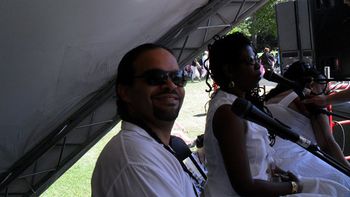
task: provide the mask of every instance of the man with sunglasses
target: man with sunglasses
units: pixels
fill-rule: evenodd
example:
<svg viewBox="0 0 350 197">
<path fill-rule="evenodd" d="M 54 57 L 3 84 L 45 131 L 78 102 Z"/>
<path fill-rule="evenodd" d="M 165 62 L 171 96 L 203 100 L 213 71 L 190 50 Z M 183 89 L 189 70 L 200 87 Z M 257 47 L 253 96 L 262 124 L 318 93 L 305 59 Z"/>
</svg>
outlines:
<svg viewBox="0 0 350 197">
<path fill-rule="evenodd" d="M 189 176 L 182 162 L 176 158 L 176 154 L 170 146 L 171 142 L 171 130 L 181 108 L 184 96 L 185 77 L 171 51 L 161 46 L 153 44 L 143 44 L 129 51 L 122 59 L 119 65 L 116 83 L 117 101 L 117 108 L 122 121 L 121 130 L 106 146 L 99 157 L 92 178 L 92 196 L 196 196 L 195 192 Z"/>
</svg>

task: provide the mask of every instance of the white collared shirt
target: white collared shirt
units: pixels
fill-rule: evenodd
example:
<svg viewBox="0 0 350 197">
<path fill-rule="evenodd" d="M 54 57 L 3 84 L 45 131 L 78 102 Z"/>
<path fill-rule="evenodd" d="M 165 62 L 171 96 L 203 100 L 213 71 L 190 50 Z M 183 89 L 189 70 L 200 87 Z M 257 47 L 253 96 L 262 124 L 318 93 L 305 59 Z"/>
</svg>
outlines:
<svg viewBox="0 0 350 197">
<path fill-rule="evenodd" d="M 183 170 L 178 160 L 159 143 L 154 140 L 148 133 L 136 125 L 123 121 L 122 124 L 122 130 L 110 140 L 101 153 L 96 163 L 92 179 L 92 196 L 156 196 L 195 196 L 192 184 L 190 178 Z"/>
</svg>

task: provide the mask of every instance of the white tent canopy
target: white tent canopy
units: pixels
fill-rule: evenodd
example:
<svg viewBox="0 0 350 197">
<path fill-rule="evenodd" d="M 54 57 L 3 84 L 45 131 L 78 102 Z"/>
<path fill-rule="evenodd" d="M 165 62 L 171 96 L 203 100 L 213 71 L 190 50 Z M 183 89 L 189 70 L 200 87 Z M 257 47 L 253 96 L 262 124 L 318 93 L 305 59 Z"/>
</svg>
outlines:
<svg viewBox="0 0 350 197">
<path fill-rule="evenodd" d="M 156 42 L 173 49 L 181 66 L 189 62 L 204 49 L 216 34 L 224 34 L 236 24 L 261 7 L 267 0 L 190 0 L 68 0 L 54 1 L 40 0 L 24 1 L 18 0 L 0 1 L 0 63 L 1 67 L 0 78 L 0 195 L 37 195 L 41 193 L 62 174 L 119 121 L 116 112 L 113 82 L 119 60 L 130 49 L 144 42 Z"/>
</svg>

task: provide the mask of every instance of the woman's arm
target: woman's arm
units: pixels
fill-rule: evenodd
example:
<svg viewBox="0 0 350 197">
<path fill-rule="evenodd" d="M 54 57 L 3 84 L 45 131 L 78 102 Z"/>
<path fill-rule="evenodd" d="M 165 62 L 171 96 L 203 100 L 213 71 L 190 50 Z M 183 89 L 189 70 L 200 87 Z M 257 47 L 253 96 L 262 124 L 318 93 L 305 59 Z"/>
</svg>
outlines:
<svg viewBox="0 0 350 197">
<path fill-rule="evenodd" d="M 346 159 L 345 159 L 343 154 L 339 146 L 333 137 L 330 128 L 328 118 L 326 115 L 311 112 L 308 107 L 305 106 L 304 102 L 298 98 L 294 100 L 292 105 L 289 105 L 289 107 L 302 114 L 308 117 L 309 117 L 313 131 L 317 144 L 321 149 L 323 151 L 331 156 L 338 161 L 343 164 L 350 169 L 350 166 Z"/>
<path fill-rule="evenodd" d="M 347 89 L 339 92 L 338 92 L 334 94 L 328 95 L 326 101 L 326 103 L 330 104 L 334 104 L 350 101 L 350 88 Z"/>
<path fill-rule="evenodd" d="M 250 171 L 250 167 L 246 147 L 246 131 L 247 127 L 245 121 L 234 114 L 231 110 L 231 105 L 223 105 L 215 112 L 213 120 L 213 128 L 214 134 L 218 141 L 223 158 L 227 173 L 233 188 L 237 193 L 243 196 L 278 196 L 292 193 L 292 187 L 291 182 L 279 182 L 279 183 L 253 179 Z"/>
<path fill-rule="evenodd" d="M 317 143 L 323 151 L 324 151 L 338 161 L 343 164 L 350 169 L 350 167 L 349 162 L 345 159 L 343 154 L 339 146 L 335 140 L 332 134 L 329 124 L 328 118 L 326 115 L 322 114 L 311 114 L 310 117 L 311 122 L 315 136 Z"/>
<path fill-rule="evenodd" d="M 321 107 L 325 107 L 330 104 L 336 104 L 344 102 L 350 101 L 350 88 L 330 95 L 322 95 L 316 96 L 303 100 L 303 103 L 308 104 L 314 104 Z"/>
</svg>

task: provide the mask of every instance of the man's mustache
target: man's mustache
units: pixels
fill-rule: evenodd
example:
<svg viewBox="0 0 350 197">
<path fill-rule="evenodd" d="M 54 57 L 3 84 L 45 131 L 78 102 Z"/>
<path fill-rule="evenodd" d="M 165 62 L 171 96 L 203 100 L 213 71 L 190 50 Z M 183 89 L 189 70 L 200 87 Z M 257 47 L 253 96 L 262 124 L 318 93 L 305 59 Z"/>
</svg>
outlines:
<svg viewBox="0 0 350 197">
<path fill-rule="evenodd" d="M 180 96 L 176 90 L 174 89 L 175 90 L 163 89 L 161 92 L 154 96 L 158 96 L 167 94 L 171 94 L 176 95 L 179 99 L 180 97 Z"/>
</svg>

